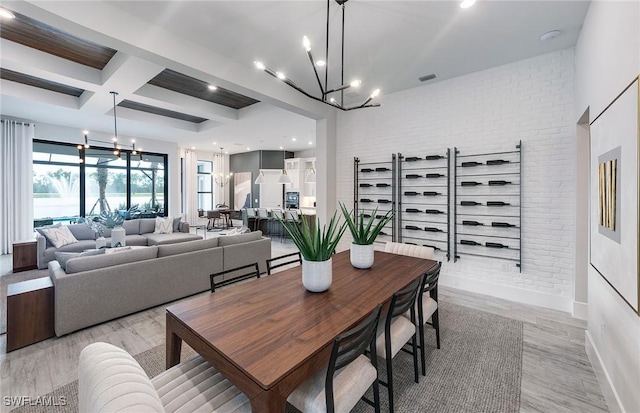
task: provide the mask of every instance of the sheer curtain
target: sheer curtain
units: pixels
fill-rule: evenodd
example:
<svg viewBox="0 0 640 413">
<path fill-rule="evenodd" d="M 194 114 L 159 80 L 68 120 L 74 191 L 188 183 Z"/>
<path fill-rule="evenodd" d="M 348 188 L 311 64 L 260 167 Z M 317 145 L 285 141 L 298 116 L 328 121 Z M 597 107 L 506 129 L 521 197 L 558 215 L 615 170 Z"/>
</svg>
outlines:
<svg viewBox="0 0 640 413">
<path fill-rule="evenodd" d="M 196 224 L 198 220 L 197 179 L 197 163 L 198 159 L 197 152 L 187 149 L 185 152 L 185 203 L 186 221 L 192 225 Z"/>
<path fill-rule="evenodd" d="M 33 239 L 33 140 L 36 127 L 32 124 L 3 119 L 1 123 L 0 148 L 0 254 L 12 253 L 12 244 L 17 241 Z"/>
</svg>

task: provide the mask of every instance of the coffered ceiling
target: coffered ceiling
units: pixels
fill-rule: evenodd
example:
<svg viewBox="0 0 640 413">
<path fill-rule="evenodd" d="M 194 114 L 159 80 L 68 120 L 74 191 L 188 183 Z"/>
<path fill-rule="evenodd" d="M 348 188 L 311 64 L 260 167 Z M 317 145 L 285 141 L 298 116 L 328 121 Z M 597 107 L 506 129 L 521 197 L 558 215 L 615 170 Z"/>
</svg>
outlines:
<svg viewBox="0 0 640 413">
<path fill-rule="evenodd" d="M 44 2 L 2 1 L 2 6 L 15 12 L 17 19 L 0 21 L 0 110 L 3 115 L 109 133 L 113 124 L 113 101 L 109 91 L 118 91 L 118 133 L 171 141 L 215 152 L 223 144 L 231 153 L 257 149 L 299 150 L 315 146 L 315 119 L 332 109 L 312 100 L 253 67 L 256 59 L 283 73 L 313 95 L 319 89 L 301 41 L 303 35 L 310 37 L 315 58 L 324 58 L 327 3 L 321 0 L 265 1 L 68 1 Z M 345 9 L 345 82 L 357 77 L 363 82 L 360 88 L 347 90 L 346 101 L 363 102 L 374 87 L 383 90 L 379 100 L 384 105 L 383 95 L 574 46 L 589 4 L 583 1 L 479 1 L 472 9 L 459 9 L 457 1 L 393 1 L 349 0 Z M 340 8 L 333 0 L 330 4 L 329 87 L 339 86 L 340 39 L 339 34 Z M 542 42 L 539 36 L 551 30 L 562 31 L 554 41 Z M 436 79 L 422 83 L 417 78 L 435 72 Z"/>
</svg>

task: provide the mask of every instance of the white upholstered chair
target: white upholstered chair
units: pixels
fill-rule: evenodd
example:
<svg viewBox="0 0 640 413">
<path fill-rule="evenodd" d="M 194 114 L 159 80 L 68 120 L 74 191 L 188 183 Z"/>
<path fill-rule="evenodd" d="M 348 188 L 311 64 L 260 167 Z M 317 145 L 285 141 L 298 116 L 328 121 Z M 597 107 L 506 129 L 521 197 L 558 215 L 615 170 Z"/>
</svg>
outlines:
<svg viewBox="0 0 640 413">
<path fill-rule="evenodd" d="M 121 412 L 193 412 L 198 411 L 234 413 L 252 412 L 248 398 L 200 356 L 179 364 L 150 380 L 146 374 L 135 359 L 127 352 L 111 344 L 99 342 L 88 345 L 80 354 L 78 391 L 80 412 L 104 413 Z"/>
<path fill-rule="evenodd" d="M 366 402 L 374 406 L 376 413 L 380 413 L 378 378 L 376 354 L 376 332 L 382 304 L 378 304 L 372 313 L 355 327 L 339 335 L 334 341 L 329 363 L 300 385 L 289 395 L 287 401 L 299 410 L 305 413 L 319 413 L 350 412 L 361 398 Z M 366 391 L 373 385 L 374 402 L 364 398 Z M 366 350 L 370 351 L 368 357 L 363 354 Z"/>
<path fill-rule="evenodd" d="M 426 376 L 426 366 L 424 325 L 429 324 L 433 326 L 436 332 L 436 336 L 437 348 L 440 349 L 440 342 L 439 319 L 437 297 L 437 286 L 439 275 L 441 268 L 441 263 L 438 263 L 435 267 L 425 274 L 421 291 L 419 293 L 417 298 L 415 311 L 418 316 L 419 336 L 421 359 L 422 375 Z M 433 259 L 434 253 L 434 249 L 430 247 L 421 246 L 391 242 L 387 242 L 385 246 L 385 252 L 395 253 L 395 254 L 411 256 L 428 259 Z M 409 311 L 403 316 L 410 318 Z"/>
</svg>

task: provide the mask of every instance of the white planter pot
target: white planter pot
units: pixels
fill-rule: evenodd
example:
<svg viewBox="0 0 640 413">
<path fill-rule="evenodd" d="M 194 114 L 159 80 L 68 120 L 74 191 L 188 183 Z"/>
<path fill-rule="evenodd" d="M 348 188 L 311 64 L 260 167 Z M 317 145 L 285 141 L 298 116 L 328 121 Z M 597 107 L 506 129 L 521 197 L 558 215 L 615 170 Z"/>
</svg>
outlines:
<svg viewBox="0 0 640 413">
<path fill-rule="evenodd" d="M 332 282 L 332 259 L 325 261 L 307 261 L 302 258 L 302 281 L 305 288 L 311 292 L 322 292 L 328 290 Z"/>
<path fill-rule="evenodd" d="M 105 238 L 101 236 L 96 239 L 96 249 L 100 249 L 101 248 L 106 247 L 107 242 Z"/>
<path fill-rule="evenodd" d="M 363 269 L 370 268 L 373 264 L 373 244 L 367 245 L 360 245 L 351 243 L 351 252 L 350 250 L 351 263 L 355 268 L 359 268 Z"/>
<path fill-rule="evenodd" d="M 111 247 L 122 247 L 126 246 L 126 231 L 120 226 L 113 228 L 111 232 Z"/>
</svg>

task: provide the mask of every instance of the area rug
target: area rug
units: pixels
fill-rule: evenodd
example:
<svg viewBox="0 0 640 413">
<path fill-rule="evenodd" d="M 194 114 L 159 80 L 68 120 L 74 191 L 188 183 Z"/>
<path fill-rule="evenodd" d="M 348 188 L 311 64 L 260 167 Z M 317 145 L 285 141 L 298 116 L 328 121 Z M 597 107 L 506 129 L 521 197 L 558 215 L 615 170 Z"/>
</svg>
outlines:
<svg viewBox="0 0 640 413">
<path fill-rule="evenodd" d="M 42 270 L 32 270 L 14 273 L 9 272 L 5 274 L 0 275 L 0 334 L 6 333 L 6 310 L 7 286 L 10 284 L 33 279 L 48 276 L 48 272 L 47 268 Z"/>
<path fill-rule="evenodd" d="M 427 328 L 427 377 L 420 376 L 420 384 L 414 383 L 412 357 L 402 352 L 393 359 L 395 395 L 395 408 L 397 412 L 452 412 L 460 413 L 497 412 L 506 413 L 519 411 L 522 367 L 522 322 L 448 303 L 440 303 L 441 349 L 435 349 L 435 335 L 432 329 Z M 42 397 L 58 400 L 64 395 L 66 406 L 49 407 L 37 406 L 23 406 L 11 411 L 17 413 L 60 413 L 77 412 L 77 380 Z M 134 357 L 151 377 L 163 371 L 165 356 L 164 346 L 158 346 Z M 388 411 L 386 388 L 381 387 L 381 397 L 382 411 Z M 369 412 L 373 409 L 361 401 L 352 411 L 357 412 Z M 287 413 L 298 412 L 293 406 L 288 406 Z M 383 365 L 379 374 L 386 376 Z M 183 353 L 182 360 L 192 354 Z"/>
</svg>

